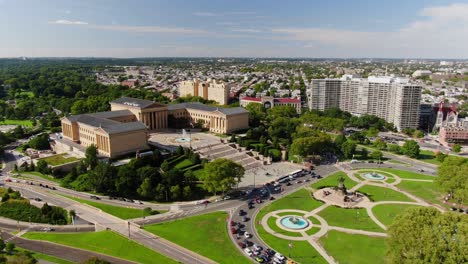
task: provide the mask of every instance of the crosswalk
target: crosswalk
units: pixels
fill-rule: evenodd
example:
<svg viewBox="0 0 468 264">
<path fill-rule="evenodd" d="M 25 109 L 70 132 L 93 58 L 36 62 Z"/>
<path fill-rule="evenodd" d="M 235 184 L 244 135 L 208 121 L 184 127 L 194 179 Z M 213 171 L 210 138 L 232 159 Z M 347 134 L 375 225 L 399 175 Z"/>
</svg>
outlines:
<svg viewBox="0 0 468 264">
<path fill-rule="evenodd" d="M 29 228 L 28 228 L 26 229 L 25 229 L 17 233 L 13 236 L 12 236 L 9 238 L 4 240 L 5 243 L 11 242 L 13 240 L 18 237 L 20 237 L 24 234 L 29 231 Z"/>
</svg>

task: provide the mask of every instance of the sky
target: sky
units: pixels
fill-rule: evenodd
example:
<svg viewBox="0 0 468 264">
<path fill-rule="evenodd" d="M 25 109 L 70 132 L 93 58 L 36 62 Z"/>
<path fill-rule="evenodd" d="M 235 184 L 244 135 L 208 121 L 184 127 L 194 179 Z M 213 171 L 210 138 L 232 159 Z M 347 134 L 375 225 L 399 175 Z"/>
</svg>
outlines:
<svg viewBox="0 0 468 264">
<path fill-rule="evenodd" d="M 286 0 L 99 0 L 0 0 L 0 57 L 170 57 L 268 57 L 337 58 L 429 58 L 468 59 L 468 0 L 451 1 L 435 0 Z"/>
</svg>

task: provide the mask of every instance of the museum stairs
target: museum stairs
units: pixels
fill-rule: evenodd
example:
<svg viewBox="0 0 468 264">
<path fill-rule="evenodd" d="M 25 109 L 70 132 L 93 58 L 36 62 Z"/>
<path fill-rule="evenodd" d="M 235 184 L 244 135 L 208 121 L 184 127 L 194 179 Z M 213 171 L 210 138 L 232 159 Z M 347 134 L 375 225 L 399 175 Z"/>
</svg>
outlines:
<svg viewBox="0 0 468 264">
<path fill-rule="evenodd" d="M 243 166 L 245 170 L 253 169 L 261 166 L 263 164 L 258 160 L 248 154 L 244 151 L 240 151 L 231 146 L 227 144 L 221 143 L 217 143 L 215 144 L 198 147 L 195 151 L 200 154 L 201 158 L 206 158 L 211 161 L 212 160 L 220 158 L 225 158 L 233 161 Z"/>
</svg>

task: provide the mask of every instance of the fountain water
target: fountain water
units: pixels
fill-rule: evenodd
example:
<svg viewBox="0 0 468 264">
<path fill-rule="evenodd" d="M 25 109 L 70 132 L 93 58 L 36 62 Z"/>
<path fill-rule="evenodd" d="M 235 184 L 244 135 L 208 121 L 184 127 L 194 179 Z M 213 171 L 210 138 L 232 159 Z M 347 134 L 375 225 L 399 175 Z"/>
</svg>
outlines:
<svg viewBox="0 0 468 264">
<path fill-rule="evenodd" d="M 181 143 L 186 143 L 191 141 L 191 138 L 189 137 L 187 137 L 187 133 L 185 129 L 182 129 L 182 137 L 178 138 L 175 139 L 176 142 Z"/>
<path fill-rule="evenodd" d="M 281 218 L 280 223 L 282 225 L 287 228 L 292 229 L 303 229 L 309 226 L 309 222 L 306 220 L 304 218 L 293 215 L 294 216 L 288 216 Z"/>
</svg>

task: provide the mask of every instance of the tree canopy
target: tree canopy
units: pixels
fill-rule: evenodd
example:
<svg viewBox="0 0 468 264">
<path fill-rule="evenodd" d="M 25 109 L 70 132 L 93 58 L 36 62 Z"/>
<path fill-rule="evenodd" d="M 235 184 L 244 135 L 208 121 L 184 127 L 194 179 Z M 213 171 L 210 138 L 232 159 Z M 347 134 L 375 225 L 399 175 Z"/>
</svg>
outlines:
<svg viewBox="0 0 468 264">
<path fill-rule="evenodd" d="M 428 207 L 410 208 L 397 218 L 388 230 L 388 250 L 387 254 L 391 263 L 431 264 L 448 263 L 452 264 L 463 263 L 467 263 L 468 259 L 468 219 L 465 215 L 450 212 L 444 213 L 440 213 L 437 209 Z"/>
<path fill-rule="evenodd" d="M 435 181 L 441 190 L 447 193 L 450 193 L 456 201 L 462 204 L 468 201 L 468 159 L 457 157 L 450 156 L 445 158 L 442 164 L 438 169 L 438 176 Z"/>
<path fill-rule="evenodd" d="M 210 162 L 205 165 L 205 177 L 203 178 L 204 184 L 205 189 L 209 191 L 214 193 L 219 192 L 224 192 L 228 191 L 241 181 L 244 175 L 245 169 L 239 164 L 227 159 L 221 158 L 222 159 L 217 159 Z"/>
<path fill-rule="evenodd" d="M 412 158 L 418 158 L 420 153 L 420 147 L 418 143 L 416 141 L 412 140 L 406 140 L 404 144 L 401 149 L 402 153 Z"/>
</svg>

